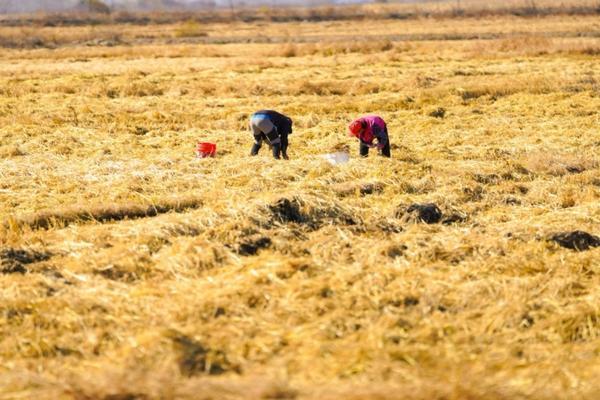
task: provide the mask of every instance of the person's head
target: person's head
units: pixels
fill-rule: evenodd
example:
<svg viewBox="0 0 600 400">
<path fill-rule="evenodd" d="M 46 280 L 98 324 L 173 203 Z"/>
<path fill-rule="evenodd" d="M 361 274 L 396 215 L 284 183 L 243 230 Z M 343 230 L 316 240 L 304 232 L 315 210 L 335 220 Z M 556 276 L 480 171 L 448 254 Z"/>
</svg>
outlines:
<svg viewBox="0 0 600 400">
<path fill-rule="evenodd" d="M 363 133 L 363 132 L 366 127 L 366 123 L 362 120 L 356 120 L 349 125 L 349 135 L 358 138 L 360 138 L 361 133 Z"/>
</svg>

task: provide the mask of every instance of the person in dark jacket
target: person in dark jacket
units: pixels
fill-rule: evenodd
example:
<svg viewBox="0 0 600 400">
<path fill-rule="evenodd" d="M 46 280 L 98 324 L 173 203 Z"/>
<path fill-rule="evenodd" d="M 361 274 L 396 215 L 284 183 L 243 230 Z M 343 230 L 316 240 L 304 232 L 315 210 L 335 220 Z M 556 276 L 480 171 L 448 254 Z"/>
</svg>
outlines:
<svg viewBox="0 0 600 400">
<path fill-rule="evenodd" d="M 250 121 L 250 125 L 254 138 L 254 143 L 251 150 L 251 156 L 257 155 L 262 145 L 262 141 L 266 141 L 272 148 L 273 155 L 275 159 L 280 159 L 281 155 L 285 160 L 289 159 L 287 154 L 288 142 L 288 135 L 292 133 L 292 127 L 293 123 L 292 119 L 278 112 L 270 110 L 262 110 L 253 114 Z"/>
<path fill-rule="evenodd" d="M 360 143 L 360 154 L 363 158 L 368 156 L 369 148 L 377 148 L 382 156 L 391 157 L 390 150 L 390 142 L 386 123 L 381 117 L 374 115 L 367 115 L 352 122 L 349 126 L 349 134 L 359 139 Z M 377 139 L 377 145 L 373 144 L 375 139 Z"/>
</svg>

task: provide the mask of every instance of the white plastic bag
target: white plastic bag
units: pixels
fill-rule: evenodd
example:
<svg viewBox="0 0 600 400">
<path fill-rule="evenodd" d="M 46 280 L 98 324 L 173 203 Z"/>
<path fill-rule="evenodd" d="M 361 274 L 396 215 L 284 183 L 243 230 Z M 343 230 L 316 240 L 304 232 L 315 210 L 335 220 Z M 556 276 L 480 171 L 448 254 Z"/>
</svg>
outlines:
<svg viewBox="0 0 600 400">
<path fill-rule="evenodd" d="M 349 154 L 345 152 L 338 152 L 334 153 L 324 154 L 322 157 L 326 159 L 330 164 L 334 165 L 343 164 L 348 162 L 350 158 Z"/>
</svg>

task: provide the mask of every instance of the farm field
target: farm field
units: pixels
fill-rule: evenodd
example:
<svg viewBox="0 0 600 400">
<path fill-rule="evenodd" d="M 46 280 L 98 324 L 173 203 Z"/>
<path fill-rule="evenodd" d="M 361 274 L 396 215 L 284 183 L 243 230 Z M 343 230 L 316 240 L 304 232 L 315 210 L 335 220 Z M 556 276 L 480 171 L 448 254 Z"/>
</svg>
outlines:
<svg viewBox="0 0 600 400">
<path fill-rule="evenodd" d="M 540 17 L 489 16 L 480 18 L 382 19 L 363 32 L 358 21 L 136 25 L 85 27 L 0 27 L 0 101 L 0 399 L 481 399 L 596 399 L 600 382 L 600 248 L 569 249 L 550 239 L 560 232 L 583 231 L 600 236 L 600 22 L 597 15 Z M 250 157 L 249 115 L 262 108 L 276 109 L 294 118 L 288 161 L 274 161 L 265 146 L 258 157 Z M 358 158 L 358 144 L 345 133 L 352 118 L 374 112 L 388 121 L 393 158 Z M 425 224 L 406 210 L 414 204 L 435 203 L 444 214 L 438 223 Z M 195 159 L 197 141 L 217 142 L 217 158 Z M 352 158 L 347 164 L 330 165 L 320 155 L 347 150 Z"/>
</svg>

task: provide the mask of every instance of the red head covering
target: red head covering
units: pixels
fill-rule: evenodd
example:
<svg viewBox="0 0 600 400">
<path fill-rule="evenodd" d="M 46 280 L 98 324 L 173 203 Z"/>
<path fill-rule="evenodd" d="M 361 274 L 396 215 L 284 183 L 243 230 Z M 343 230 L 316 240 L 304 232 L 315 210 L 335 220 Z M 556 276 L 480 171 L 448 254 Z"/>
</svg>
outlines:
<svg viewBox="0 0 600 400">
<path fill-rule="evenodd" d="M 358 138 L 360 137 L 360 133 L 362 132 L 364 128 L 363 123 L 361 120 L 356 120 L 350 124 L 349 127 L 349 132 L 351 136 L 354 136 Z"/>
<path fill-rule="evenodd" d="M 368 126 L 367 122 L 362 119 L 358 119 L 351 123 L 349 127 L 349 132 L 350 136 L 354 136 L 359 139 L 363 142 L 367 143 L 371 143 L 375 138 L 372 131 Z"/>
</svg>

